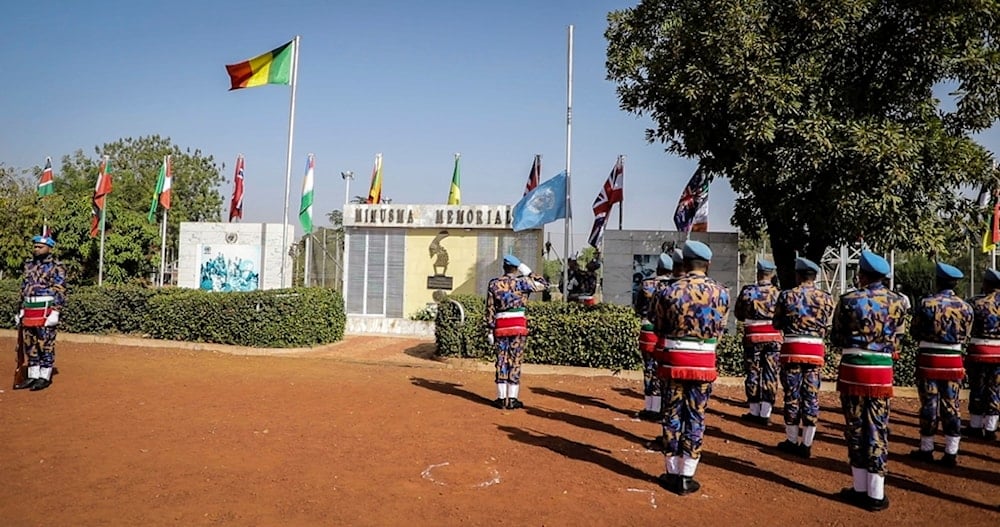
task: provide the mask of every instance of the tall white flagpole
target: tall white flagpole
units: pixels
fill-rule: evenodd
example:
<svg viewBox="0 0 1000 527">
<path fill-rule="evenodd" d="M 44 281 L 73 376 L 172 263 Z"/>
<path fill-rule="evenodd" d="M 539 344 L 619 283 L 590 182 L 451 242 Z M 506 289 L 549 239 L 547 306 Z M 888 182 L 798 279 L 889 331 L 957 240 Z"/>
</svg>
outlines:
<svg viewBox="0 0 1000 527">
<path fill-rule="evenodd" d="M 164 209 L 162 218 L 161 233 L 161 261 L 158 285 L 162 288 L 164 284 L 166 251 L 167 220 L 168 222 L 168 209 Z M 164 156 L 164 167 L 167 167 L 169 156 Z M 159 200 L 159 194 L 156 199 Z M 169 174 L 165 174 L 166 178 Z"/>
<path fill-rule="evenodd" d="M 303 287 L 309 287 L 310 262 L 311 258 L 311 243 L 312 233 L 306 233 L 305 238 L 305 255 L 304 266 Z"/>
<path fill-rule="evenodd" d="M 286 262 L 288 258 L 289 247 L 288 240 L 288 204 L 290 196 L 290 185 L 292 165 L 293 141 L 295 109 L 295 101 L 299 58 L 300 36 L 296 36 L 293 41 L 294 45 L 291 84 L 291 91 L 288 138 L 284 196 L 282 235 L 282 248 L 280 274 L 281 287 L 286 287 Z"/>
<path fill-rule="evenodd" d="M 563 264 L 563 295 L 564 301 L 569 301 L 568 258 L 570 251 L 571 207 L 571 156 L 572 134 L 572 90 L 573 68 L 573 25 L 568 25 L 567 80 L 567 110 L 566 119 L 567 129 L 566 152 L 566 180 L 565 199 L 566 215 L 564 219 L 564 254 L 567 259 Z"/>
</svg>

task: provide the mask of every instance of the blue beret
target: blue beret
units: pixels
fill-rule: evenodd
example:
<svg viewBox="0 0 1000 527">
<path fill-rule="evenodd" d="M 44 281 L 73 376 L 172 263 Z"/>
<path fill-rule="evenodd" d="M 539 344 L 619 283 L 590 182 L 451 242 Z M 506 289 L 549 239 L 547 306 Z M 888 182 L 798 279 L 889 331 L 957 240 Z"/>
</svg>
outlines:
<svg viewBox="0 0 1000 527">
<path fill-rule="evenodd" d="M 32 238 L 33 243 L 42 243 L 50 247 L 54 247 L 55 243 L 54 239 L 48 236 L 43 236 L 37 235 Z"/>
<path fill-rule="evenodd" d="M 683 263 L 683 254 L 680 248 L 674 248 L 670 254 L 673 261 L 675 265 Z"/>
<path fill-rule="evenodd" d="M 951 265 L 941 262 L 937 262 L 935 269 L 937 278 L 952 279 L 960 279 L 964 277 L 964 275 L 961 270 Z"/>
<path fill-rule="evenodd" d="M 520 266 L 521 262 L 516 256 L 508 254 L 504 256 L 503 261 L 505 265 L 509 265 L 515 267 Z"/>
<path fill-rule="evenodd" d="M 882 257 L 868 250 L 862 250 L 859 261 L 859 265 L 862 270 L 876 275 L 885 276 L 889 275 L 891 271 L 888 262 Z"/>
<path fill-rule="evenodd" d="M 816 274 L 820 274 L 820 267 L 814 262 L 806 258 L 798 257 L 795 262 L 795 271 L 815 272 Z"/>
<path fill-rule="evenodd" d="M 771 272 L 776 270 L 775 264 L 765 259 L 759 259 L 757 262 L 757 271 L 762 272 Z"/>
<path fill-rule="evenodd" d="M 664 270 L 673 271 L 674 261 L 671 255 L 666 253 L 662 253 L 659 255 L 658 266 Z"/>
<path fill-rule="evenodd" d="M 983 281 L 985 282 L 996 283 L 1000 283 L 1000 271 L 993 269 L 988 269 L 984 272 Z"/>
<path fill-rule="evenodd" d="M 699 260 L 710 261 L 712 257 L 712 252 L 708 245 L 698 241 L 690 240 L 685 242 L 682 252 L 684 260 Z"/>
</svg>

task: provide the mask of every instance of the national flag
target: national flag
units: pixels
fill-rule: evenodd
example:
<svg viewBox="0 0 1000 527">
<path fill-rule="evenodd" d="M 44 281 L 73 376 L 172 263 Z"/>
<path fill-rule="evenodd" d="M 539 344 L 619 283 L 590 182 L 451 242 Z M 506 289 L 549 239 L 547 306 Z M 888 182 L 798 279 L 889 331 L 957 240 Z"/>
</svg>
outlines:
<svg viewBox="0 0 1000 527">
<path fill-rule="evenodd" d="M 370 190 L 366 202 L 368 204 L 381 204 L 382 182 L 382 154 L 378 153 L 376 156 L 371 179 Z"/>
<path fill-rule="evenodd" d="M 615 203 L 621 203 L 623 199 L 623 178 L 624 174 L 623 161 L 623 156 L 619 156 L 612 170 L 593 204 L 593 210 L 595 217 L 588 243 L 594 248 L 598 248 L 605 230 L 607 219 Z"/>
<path fill-rule="evenodd" d="M 522 198 L 514 207 L 512 213 L 512 227 L 514 232 L 537 228 L 558 219 L 567 217 L 567 206 L 566 202 L 567 182 L 566 172 L 561 172 L 538 186 Z"/>
<path fill-rule="evenodd" d="M 708 228 L 708 209 L 709 187 L 712 177 L 708 175 L 699 167 L 692 176 L 684 189 L 675 211 L 674 222 L 678 231 L 687 232 L 705 232 Z"/>
<path fill-rule="evenodd" d="M 314 177 L 315 159 L 313 154 L 309 154 L 308 157 L 305 177 L 303 183 L 302 193 L 299 211 L 299 219 L 305 233 L 310 235 L 313 231 L 313 222 L 312 218 L 313 210 L 313 200 L 314 196 L 313 189 Z"/>
<path fill-rule="evenodd" d="M 529 175 L 523 195 L 527 195 L 528 193 L 539 185 L 541 174 L 541 155 L 536 153 Z"/>
<path fill-rule="evenodd" d="M 92 200 L 92 215 L 90 231 L 90 237 L 93 238 L 99 235 L 106 212 L 105 208 L 107 195 L 111 193 L 112 189 L 112 183 L 109 159 L 103 158 L 99 166 L 99 172 Z"/>
<path fill-rule="evenodd" d="M 236 162 L 234 181 L 234 191 L 232 196 L 229 217 L 229 223 L 236 219 L 242 219 L 243 215 L 244 183 L 244 157 L 239 155 Z"/>
<path fill-rule="evenodd" d="M 986 207 L 989 203 L 992 193 L 990 186 L 991 185 L 985 184 L 982 187 L 977 199 L 977 206 L 982 207 Z"/>
<path fill-rule="evenodd" d="M 159 204 L 164 210 L 169 210 L 170 206 L 172 179 L 172 169 L 170 156 L 165 156 L 158 175 L 156 187 L 148 215 L 148 221 L 154 222 Z"/>
<path fill-rule="evenodd" d="M 40 176 L 37 188 L 38 196 L 43 197 L 50 195 L 54 193 L 54 179 L 52 166 L 50 157 L 47 157 L 45 166 Z"/>
<path fill-rule="evenodd" d="M 290 84 L 292 75 L 295 41 L 293 40 L 269 52 L 236 64 L 226 65 L 227 72 L 231 78 L 231 86 L 230 91 L 243 88 L 247 88 L 270 84 L 281 84 L 286 85 Z"/>
<path fill-rule="evenodd" d="M 450 205 L 460 205 L 461 200 L 460 181 L 460 165 L 459 167 L 460 154 L 456 153 L 452 179 L 447 204 Z"/>
</svg>

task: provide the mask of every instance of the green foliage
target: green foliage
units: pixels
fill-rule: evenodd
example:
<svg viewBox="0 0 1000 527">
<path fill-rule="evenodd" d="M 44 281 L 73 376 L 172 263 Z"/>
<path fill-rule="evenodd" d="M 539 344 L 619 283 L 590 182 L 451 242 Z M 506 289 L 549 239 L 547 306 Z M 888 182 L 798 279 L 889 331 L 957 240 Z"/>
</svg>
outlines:
<svg viewBox="0 0 1000 527">
<path fill-rule="evenodd" d="M 326 289 L 313 288 L 259 291 L 243 293 L 216 293 L 176 288 L 152 289 L 133 286 L 105 286 L 101 287 L 82 287 L 71 290 L 60 320 L 60 330 L 76 333 L 95 334 L 123 333 L 144 335 L 152 338 L 261 347 L 295 347 L 329 343 L 342 339 L 346 322 L 343 299 L 338 292 Z M 18 309 L 19 293 L 15 291 L 0 291 L 3 306 L 0 313 L 0 327 L 12 327 L 12 320 Z"/>
<path fill-rule="evenodd" d="M 437 316 L 437 304 L 431 304 L 415 312 L 408 317 L 410 320 L 421 321 L 435 321 Z"/>
<path fill-rule="evenodd" d="M 818 262 L 824 248 L 863 239 L 873 248 L 943 252 L 958 232 L 963 239 L 970 229 L 981 236 L 983 215 L 963 193 L 968 187 L 995 186 L 1000 179 L 989 152 L 975 141 L 975 134 L 992 125 L 1000 115 L 1000 102 L 995 89 L 1000 81 L 1000 52 L 996 38 L 1000 4 L 993 2 L 944 3 L 933 0 L 903 1 L 834 0 L 733 2 L 713 0 L 642 0 L 634 7 L 610 13 L 606 33 L 608 78 L 616 83 L 622 109 L 652 118 L 647 140 L 664 143 L 669 152 L 699 160 L 699 168 L 711 176 L 728 178 L 738 196 L 733 221 L 748 237 L 767 229 L 783 281 L 790 281 L 795 250 Z M 942 87 L 953 90 L 944 104 L 934 96 Z"/>
</svg>

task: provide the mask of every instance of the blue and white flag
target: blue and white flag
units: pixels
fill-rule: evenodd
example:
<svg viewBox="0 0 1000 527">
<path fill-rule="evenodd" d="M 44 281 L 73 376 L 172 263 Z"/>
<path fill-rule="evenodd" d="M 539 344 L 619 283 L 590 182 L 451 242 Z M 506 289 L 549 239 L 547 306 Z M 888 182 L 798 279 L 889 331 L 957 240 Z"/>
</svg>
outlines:
<svg viewBox="0 0 1000 527">
<path fill-rule="evenodd" d="M 537 228 L 558 219 L 567 217 L 566 196 L 566 172 L 561 173 L 540 184 L 527 194 L 514 206 L 512 216 L 512 227 L 514 232 Z"/>
</svg>

